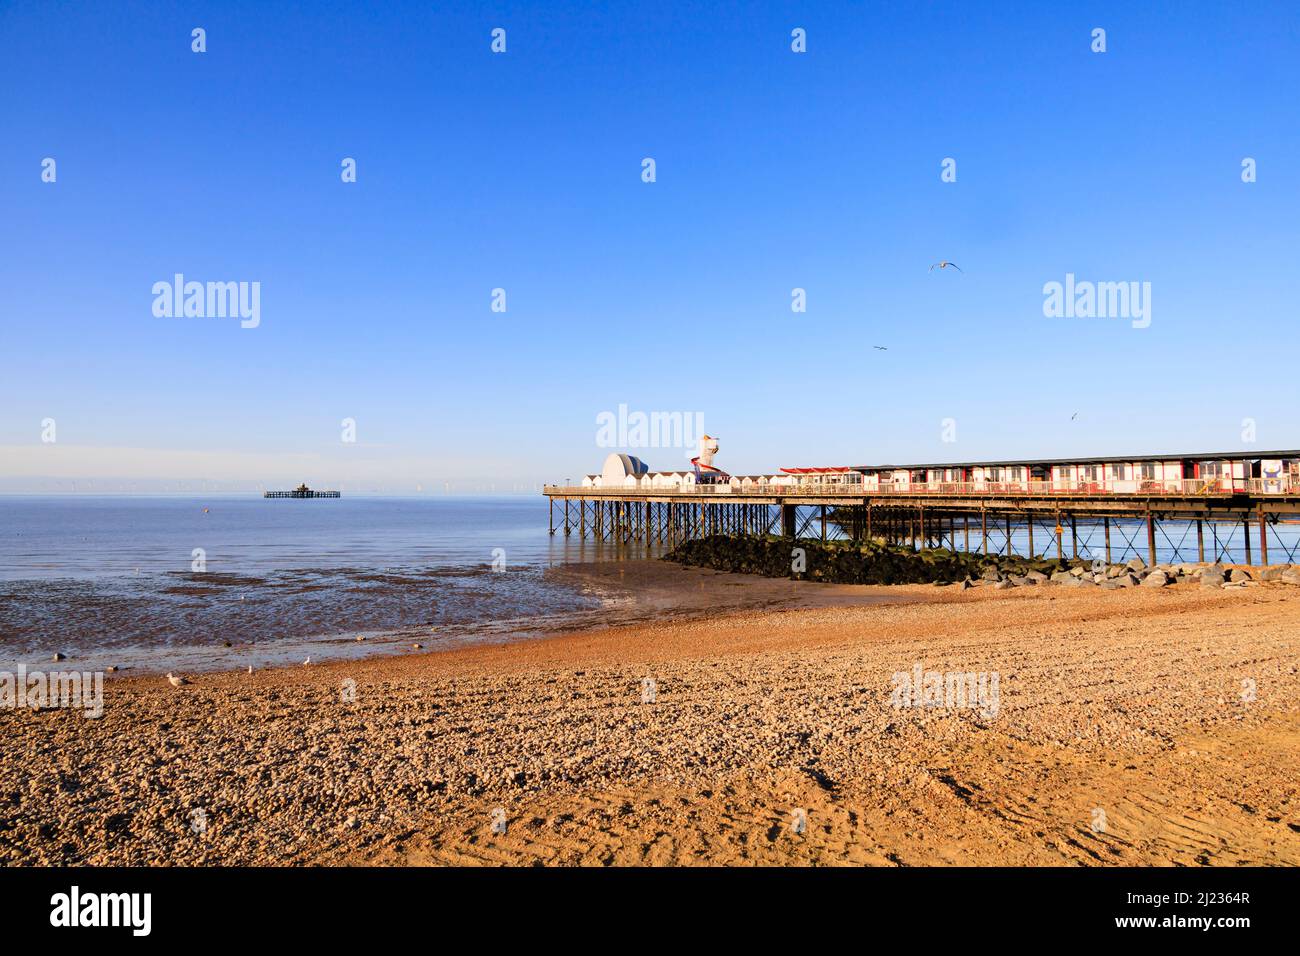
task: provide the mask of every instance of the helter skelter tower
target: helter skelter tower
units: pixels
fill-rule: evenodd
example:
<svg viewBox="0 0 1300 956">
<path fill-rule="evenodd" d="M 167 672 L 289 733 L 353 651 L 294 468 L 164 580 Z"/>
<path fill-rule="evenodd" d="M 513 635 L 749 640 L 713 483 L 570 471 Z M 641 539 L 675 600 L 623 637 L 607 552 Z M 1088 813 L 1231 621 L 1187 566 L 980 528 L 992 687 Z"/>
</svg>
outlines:
<svg viewBox="0 0 1300 956">
<path fill-rule="evenodd" d="M 717 454 L 719 446 L 717 439 L 704 434 L 699 441 L 699 454 L 690 460 L 695 470 L 696 484 L 712 484 L 727 483 L 730 479 L 730 475 L 718 468 L 712 465 L 713 458 Z"/>
</svg>

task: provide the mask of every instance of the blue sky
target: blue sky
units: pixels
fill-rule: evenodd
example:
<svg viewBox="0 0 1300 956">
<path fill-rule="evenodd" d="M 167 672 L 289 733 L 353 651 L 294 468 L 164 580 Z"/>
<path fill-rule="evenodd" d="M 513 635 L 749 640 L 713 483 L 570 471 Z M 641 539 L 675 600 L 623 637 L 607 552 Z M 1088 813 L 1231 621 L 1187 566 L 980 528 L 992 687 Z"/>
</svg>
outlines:
<svg viewBox="0 0 1300 956">
<path fill-rule="evenodd" d="M 1300 143 L 1300 10 L 1293 4 L 1050 4 L 1036 3 L 680 4 L 0 3 L 0 490 L 40 490 L 48 477 L 143 489 L 153 479 L 340 482 L 394 491 L 523 487 L 599 469 L 595 416 L 616 409 L 699 412 L 722 446 L 716 463 L 737 473 L 800 465 L 1240 449 L 1243 418 L 1256 420 L 1258 448 L 1300 447 L 1295 364 Z M 261 326 L 247 330 L 231 319 L 154 317 L 152 285 L 180 271 L 189 279 L 261 282 Z M 1045 318 L 1042 286 L 1072 273 L 1086 280 L 1151 282 L 1151 327 L 1119 319 Z M 681 466 L 682 450 L 641 450 L 653 467 Z M 358 182 L 340 182 L 341 158 L 357 159 Z M 357 443 L 340 442 L 341 419 L 357 420 Z M 192 28 L 207 30 L 207 53 L 190 52 Z M 792 288 L 807 289 L 807 313 L 790 311 Z M 58 182 L 41 182 L 42 158 L 56 158 Z M 489 51 L 494 27 L 507 30 L 507 53 Z M 1257 160 L 1258 182 L 1241 182 L 1242 158 Z M 790 51 L 793 28 L 806 29 L 808 53 Z M 957 182 L 940 182 L 943 158 L 957 160 Z M 656 159 L 657 182 L 641 182 L 642 158 Z M 495 287 L 506 289 L 508 312 L 489 310 Z M 1106 53 L 1090 51 L 1093 28 L 1106 29 Z M 57 443 L 40 442 L 44 418 L 57 422 Z M 941 442 L 942 419 L 955 418 L 957 442 Z M 942 258 L 966 270 L 926 271 Z"/>
</svg>

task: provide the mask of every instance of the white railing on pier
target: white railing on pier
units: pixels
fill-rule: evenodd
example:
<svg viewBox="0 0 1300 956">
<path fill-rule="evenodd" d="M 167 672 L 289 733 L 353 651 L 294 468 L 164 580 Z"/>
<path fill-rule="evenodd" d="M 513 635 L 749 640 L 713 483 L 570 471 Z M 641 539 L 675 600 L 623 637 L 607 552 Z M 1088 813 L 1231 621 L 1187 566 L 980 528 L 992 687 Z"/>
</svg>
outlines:
<svg viewBox="0 0 1300 956">
<path fill-rule="evenodd" d="M 640 495 L 696 497 L 707 496 L 837 497 L 858 498 L 874 496 L 1031 497 L 1069 496 L 1102 497 L 1228 497 L 1234 495 L 1300 495 L 1300 480 L 1286 476 L 1276 479 L 1240 479 L 1218 478 L 1112 480 L 1100 481 L 1015 481 L 822 483 L 818 482 L 714 484 L 654 486 L 650 484 L 612 487 L 544 486 L 544 494 L 597 497 Z"/>
</svg>

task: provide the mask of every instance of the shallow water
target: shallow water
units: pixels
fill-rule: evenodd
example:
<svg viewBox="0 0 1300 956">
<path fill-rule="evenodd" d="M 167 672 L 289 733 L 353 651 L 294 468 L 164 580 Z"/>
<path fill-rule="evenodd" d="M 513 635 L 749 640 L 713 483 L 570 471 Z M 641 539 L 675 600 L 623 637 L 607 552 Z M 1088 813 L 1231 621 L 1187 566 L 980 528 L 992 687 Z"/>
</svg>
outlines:
<svg viewBox="0 0 1300 956">
<path fill-rule="evenodd" d="M 57 651 L 75 668 L 204 669 L 270 665 L 414 650 L 525 637 L 721 607 L 784 604 L 813 594 L 783 581 L 764 586 L 660 574 L 646 562 L 612 566 L 604 561 L 653 557 L 659 549 L 620 547 L 549 534 L 547 500 L 538 497 L 275 499 L 248 496 L 124 497 L 0 497 L 0 671 L 16 665 L 46 666 Z M 1195 560 L 1195 532 L 1170 526 L 1160 545 L 1160 560 Z M 1112 527 L 1116 561 L 1144 552 L 1144 528 L 1117 522 Z M 1230 561 L 1245 543 L 1242 528 L 1207 530 L 1207 549 Z M 1300 547 L 1294 523 L 1272 528 L 1272 560 L 1285 560 Z M 1100 531 L 1080 528 L 1081 555 L 1092 556 L 1100 547 Z M 1018 554 L 1028 549 L 1022 532 L 1012 537 Z"/>
<path fill-rule="evenodd" d="M 328 657 L 366 652 L 355 638 L 396 641 L 417 632 L 425 644 L 547 630 L 586 623 L 618 598 L 552 572 L 561 563 L 615 556 L 610 550 L 548 534 L 547 504 L 543 498 L 356 498 L 303 500 L 226 497 L 0 497 L 0 661 L 41 662 L 57 650 L 81 661 L 141 667 L 151 659 L 198 666 L 232 647 L 250 664 L 276 663 L 313 650 Z"/>
</svg>

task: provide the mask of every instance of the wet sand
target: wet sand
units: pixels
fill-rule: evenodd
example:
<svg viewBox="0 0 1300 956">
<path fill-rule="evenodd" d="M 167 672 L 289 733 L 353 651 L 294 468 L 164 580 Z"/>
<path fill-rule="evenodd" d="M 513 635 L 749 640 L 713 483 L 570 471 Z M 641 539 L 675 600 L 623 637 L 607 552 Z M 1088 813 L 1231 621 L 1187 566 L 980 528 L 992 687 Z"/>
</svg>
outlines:
<svg viewBox="0 0 1300 956">
<path fill-rule="evenodd" d="M 655 560 L 634 560 L 564 565 L 551 571 L 556 580 L 570 581 L 575 587 L 587 588 L 606 597 L 609 603 L 598 623 L 598 628 L 700 618 L 744 611 L 806 609 L 944 600 L 942 588 L 882 588 L 865 585 L 831 584 L 731 573 Z"/>
<path fill-rule="evenodd" d="M 1184 586 L 1109 592 L 1046 587 L 1000 591 L 925 587 L 859 588 L 818 608 L 737 610 L 709 619 L 688 617 L 527 641 L 288 669 L 199 675 L 179 689 L 152 675 L 109 679 L 103 718 L 89 721 L 70 711 L 0 712 L 7 744 L 0 752 L 0 862 L 7 864 L 847 864 L 911 865 L 1300 864 L 1300 589 L 1268 585 L 1229 592 Z M 891 677 L 920 663 L 925 670 L 998 673 L 1001 699 L 994 715 L 959 707 L 898 709 L 891 705 Z"/>
<path fill-rule="evenodd" d="M 111 666 L 132 674 L 199 673 L 252 667 L 260 669 L 298 664 L 309 657 L 318 663 L 407 653 L 416 642 L 426 651 L 523 640 L 667 620 L 684 620 L 734 611 L 929 600 L 934 594 L 874 593 L 861 586 L 820 584 L 724 573 L 642 558 L 559 565 L 545 571 L 548 582 L 589 599 L 592 608 L 442 625 L 427 623 L 385 629 L 361 628 L 326 635 L 248 640 L 224 640 L 221 633 L 197 644 L 162 640 L 156 645 L 100 646 L 94 641 L 61 641 L 13 658 L 0 655 L 0 667 L 11 668 L 20 662 L 31 668 L 43 667 L 56 651 L 66 655 L 69 666 L 98 671 Z M 93 636 L 93 610 L 87 613 L 86 633 Z M 249 615 L 261 613 L 255 605 L 249 605 Z"/>
</svg>

